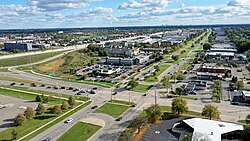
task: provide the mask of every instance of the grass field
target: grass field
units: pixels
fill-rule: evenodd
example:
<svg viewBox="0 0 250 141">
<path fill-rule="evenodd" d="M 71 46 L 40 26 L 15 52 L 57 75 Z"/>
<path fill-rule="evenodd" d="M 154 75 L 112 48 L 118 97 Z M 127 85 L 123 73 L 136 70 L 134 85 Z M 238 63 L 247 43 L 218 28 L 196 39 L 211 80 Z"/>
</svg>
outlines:
<svg viewBox="0 0 250 141">
<path fill-rule="evenodd" d="M 162 73 L 171 65 L 165 64 L 163 64 L 159 66 L 159 71 L 155 73 L 157 74 L 154 76 L 152 75 L 148 77 L 146 77 L 144 81 L 147 82 L 156 82 L 159 80 L 157 78 L 160 74 L 161 76 L 161 72 Z"/>
<path fill-rule="evenodd" d="M 2 68 L 1 67 L 0 72 L 11 72 L 7 69 L 9 68 Z"/>
<path fill-rule="evenodd" d="M 87 123 L 81 122 L 79 122 L 75 125 L 59 138 L 57 141 L 85 141 L 87 140 L 98 131 L 101 127 L 102 126 L 99 126 Z"/>
<path fill-rule="evenodd" d="M 21 99 L 35 101 L 36 97 L 36 95 L 32 94 L 30 94 L 22 92 L 18 92 L 10 90 L 7 90 L 0 88 L 0 94 L 3 95 L 9 96 Z M 49 100 L 48 104 L 53 105 L 61 104 L 64 100 L 60 99 L 52 98 L 53 97 L 49 97 L 48 96 Z"/>
<path fill-rule="evenodd" d="M 36 62 L 52 57 L 60 54 L 66 51 L 58 51 L 60 52 L 55 52 L 49 53 L 39 54 L 27 56 L 13 58 L 5 59 L 1 59 L 0 64 L 0 66 L 4 67 L 9 66 L 15 66 L 27 64 Z"/>
<path fill-rule="evenodd" d="M 142 92 L 146 92 L 151 88 L 153 87 L 150 85 L 146 85 L 138 84 L 137 86 L 130 90 L 135 91 Z"/>
<path fill-rule="evenodd" d="M 117 118 L 121 115 L 130 107 L 127 106 L 119 105 L 117 104 L 107 103 L 105 104 L 93 112 L 98 113 L 103 113 L 111 116 L 115 118 Z"/>
</svg>

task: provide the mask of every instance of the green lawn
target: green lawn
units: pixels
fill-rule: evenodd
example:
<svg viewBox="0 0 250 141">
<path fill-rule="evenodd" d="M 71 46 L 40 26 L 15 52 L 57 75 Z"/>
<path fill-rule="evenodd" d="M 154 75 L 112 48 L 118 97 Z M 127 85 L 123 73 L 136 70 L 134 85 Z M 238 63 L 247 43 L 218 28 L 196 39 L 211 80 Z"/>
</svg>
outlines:
<svg viewBox="0 0 250 141">
<path fill-rule="evenodd" d="M 161 76 L 161 72 L 162 73 L 171 65 L 165 64 L 163 64 L 159 66 L 159 71 L 155 73 L 157 74 L 155 76 L 154 77 L 152 73 L 149 77 L 146 77 L 144 81 L 147 82 L 156 82 L 159 80 L 157 78 L 160 74 Z"/>
<path fill-rule="evenodd" d="M 120 105 L 109 103 L 107 103 L 105 104 L 93 112 L 100 113 L 102 113 L 107 114 L 115 118 L 117 118 L 125 112 L 129 107 L 127 106 Z"/>
<path fill-rule="evenodd" d="M 16 91 L 1 89 L 0 87 L 0 93 L 1 95 L 5 95 L 21 99 L 35 101 L 36 97 L 36 95 L 32 94 L 30 94 L 22 92 L 16 92 Z M 55 98 L 49 97 L 49 101 L 48 104 L 53 105 L 61 104 L 64 100 Z"/>
<path fill-rule="evenodd" d="M 87 123 L 81 122 L 79 122 L 75 125 L 59 138 L 57 141 L 86 141 L 93 135 L 102 127 L 100 126 L 99 126 Z"/>
<path fill-rule="evenodd" d="M 135 73 L 128 78 L 128 80 L 131 80 L 135 78 L 133 77 L 135 77 L 140 73 L 138 72 Z"/>
<path fill-rule="evenodd" d="M 27 56 L 13 58 L 5 59 L 1 59 L 0 64 L 0 66 L 4 67 L 9 66 L 15 66 L 27 64 L 36 62 L 52 57 L 60 54 L 66 51 L 58 51 L 60 52 L 55 52 L 49 53 L 39 54 Z"/>
<path fill-rule="evenodd" d="M 32 83 L 41 84 L 50 85 L 51 87 L 51 84 L 42 83 L 37 81 L 26 80 L 22 79 L 15 78 L 4 76 L 0 76 L 0 80 L 12 81 L 22 83 Z"/>
<path fill-rule="evenodd" d="M 146 92 L 151 89 L 149 88 L 152 88 L 152 85 L 146 85 L 138 84 L 137 86 L 130 90 L 135 91 L 142 92 Z"/>
<path fill-rule="evenodd" d="M 108 101 L 111 103 L 115 103 L 113 104 L 117 103 L 119 104 L 130 105 L 135 103 L 127 101 L 115 100 L 110 101 L 112 100 Z"/>
<path fill-rule="evenodd" d="M 2 68 L 1 67 L 0 72 L 11 72 L 7 69 L 9 68 Z"/>
<path fill-rule="evenodd" d="M 250 121 L 246 120 L 238 120 L 239 123 L 248 124 L 250 123 Z"/>
<path fill-rule="evenodd" d="M 184 115 L 199 117 L 201 117 L 201 113 L 193 111 L 189 111 L 185 114 Z M 172 106 L 160 106 L 162 111 L 167 112 L 172 112 L 171 107 Z"/>
</svg>

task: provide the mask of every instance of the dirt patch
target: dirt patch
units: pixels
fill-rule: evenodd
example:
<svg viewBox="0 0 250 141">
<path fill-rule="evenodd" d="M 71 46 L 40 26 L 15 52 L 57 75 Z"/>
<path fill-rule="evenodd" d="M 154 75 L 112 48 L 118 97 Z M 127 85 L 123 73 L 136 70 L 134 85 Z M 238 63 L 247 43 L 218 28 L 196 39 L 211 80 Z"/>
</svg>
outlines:
<svg viewBox="0 0 250 141">
<path fill-rule="evenodd" d="M 105 125 L 105 121 L 101 120 L 103 119 L 93 118 L 86 118 L 82 119 L 79 121 L 92 124 L 104 127 Z"/>
<path fill-rule="evenodd" d="M 43 72 L 52 73 L 60 68 L 60 67 L 64 62 L 66 60 L 62 59 L 58 59 L 56 60 L 51 62 L 43 65 L 39 66 L 37 69 Z"/>
</svg>

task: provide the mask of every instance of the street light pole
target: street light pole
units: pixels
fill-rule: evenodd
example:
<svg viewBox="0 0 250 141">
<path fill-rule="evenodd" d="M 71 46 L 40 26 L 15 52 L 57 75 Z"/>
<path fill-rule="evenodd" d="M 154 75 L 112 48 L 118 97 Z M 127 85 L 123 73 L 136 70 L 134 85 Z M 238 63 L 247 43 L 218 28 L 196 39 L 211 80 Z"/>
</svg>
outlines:
<svg viewBox="0 0 250 141">
<path fill-rule="evenodd" d="M 111 90 L 111 104 L 112 102 L 112 88 Z"/>
<path fill-rule="evenodd" d="M 155 106 L 157 104 L 157 100 L 156 91 L 156 85 L 155 87 Z"/>
</svg>

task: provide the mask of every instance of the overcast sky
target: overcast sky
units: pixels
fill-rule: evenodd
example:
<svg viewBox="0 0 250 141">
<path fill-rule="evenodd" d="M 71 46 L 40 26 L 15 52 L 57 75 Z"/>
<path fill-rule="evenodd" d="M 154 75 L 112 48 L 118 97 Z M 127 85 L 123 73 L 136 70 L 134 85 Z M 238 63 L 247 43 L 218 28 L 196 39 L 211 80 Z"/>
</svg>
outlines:
<svg viewBox="0 0 250 141">
<path fill-rule="evenodd" d="M 27 28 L 51 28 L 94 27 L 125 26 L 170 25 L 186 25 L 209 24 L 250 24 L 250 0 L 0 0 L 0 29 Z"/>
</svg>

